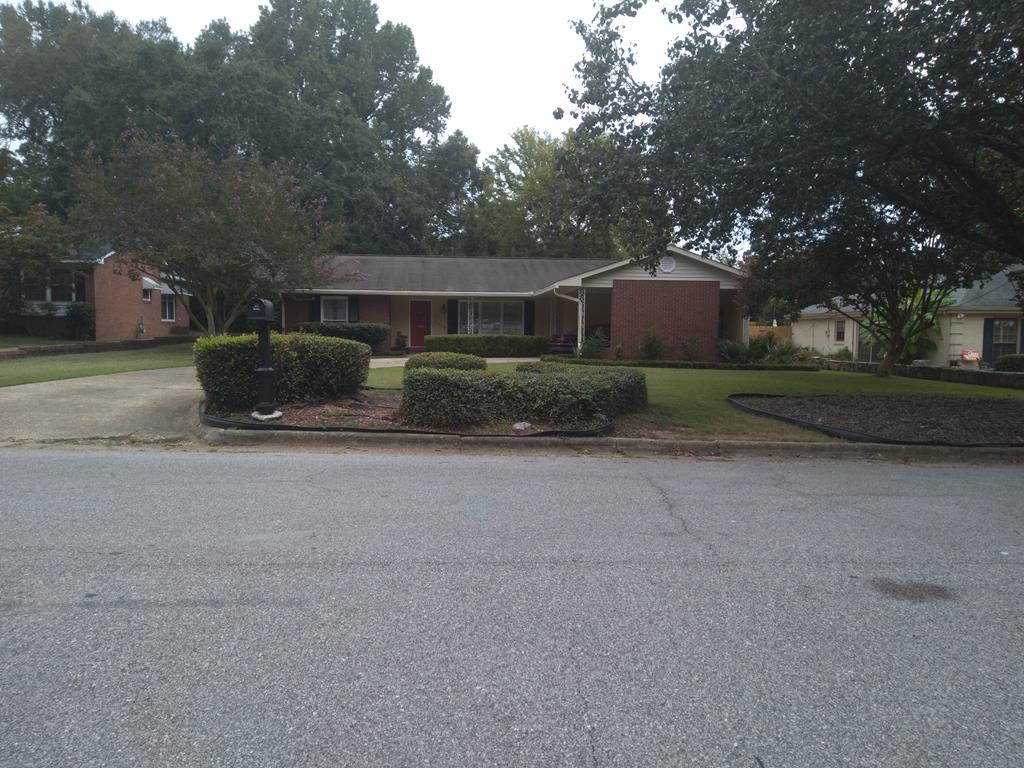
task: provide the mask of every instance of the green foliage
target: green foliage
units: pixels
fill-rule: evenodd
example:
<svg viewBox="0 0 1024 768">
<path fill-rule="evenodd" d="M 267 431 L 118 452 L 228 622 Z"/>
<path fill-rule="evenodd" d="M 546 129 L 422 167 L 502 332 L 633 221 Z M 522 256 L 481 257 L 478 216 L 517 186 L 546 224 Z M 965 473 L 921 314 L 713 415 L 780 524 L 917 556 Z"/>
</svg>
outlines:
<svg viewBox="0 0 1024 768">
<path fill-rule="evenodd" d="M 827 357 L 834 360 L 847 361 L 853 361 L 854 357 L 852 351 L 847 347 L 843 347 L 830 353 Z"/>
<path fill-rule="evenodd" d="M 679 0 L 665 4 L 665 16 L 680 32 L 654 86 L 631 76 L 634 52 L 623 38 L 622 21 L 648 2 L 632 0 L 603 6 L 592 24 L 577 23 L 587 53 L 576 69 L 582 83 L 569 94 L 581 117 L 580 134 L 609 137 L 619 151 L 605 165 L 600 190 L 611 211 L 629 210 L 645 199 L 669 216 L 651 220 L 653 246 L 643 251 L 652 261 L 668 242 L 682 238 L 705 251 L 738 254 L 747 234 L 770 222 L 788 233 L 812 235 L 834 214 L 843 216 L 842 201 L 892 205 L 936 228 L 946 245 L 971 244 L 969 260 L 984 260 L 988 251 L 1004 254 L 1011 263 L 1024 261 L 1024 150 L 1018 105 L 1024 31 L 1017 0 L 908 0 L 895 5 L 887 0 L 863 0 L 852 14 L 849 5 L 770 0 Z M 864 253 L 851 260 L 866 263 Z"/>
<path fill-rule="evenodd" d="M 71 338 L 78 340 L 93 339 L 95 334 L 95 322 L 96 310 L 93 304 L 82 301 L 76 301 L 67 305 L 65 315 L 66 327 Z"/>
<path fill-rule="evenodd" d="M 1024 354 L 1008 354 L 1001 356 L 995 360 L 993 367 L 996 371 L 1005 372 L 1024 372 Z"/>
<path fill-rule="evenodd" d="M 525 126 L 513 132 L 511 141 L 486 160 L 483 177 L 483 192 L 469 220 L 466 253 L 532 257 L 573 256 L 584 253 L 594 257 L 615 257 L 619 252 L 612 229 L 601 221 L 582 216 L 570 205 L 574 190 L 584 191 L 582 183 L 572 171 L 577 159 L 572 134 L 556 138 Z"/>
<path fill-rule="evenodd" d="M 667 369 L 719 370 L 782 371 L 818 371 L 819 366 L 811 364 L 787 363 L 746 363 L 742 362 L 732 363 L 723 362 L 719 363 L 694 361 L 670 360 L 594 360 L 553 355 L 541 356 L 542 363 L 561 363 L 569 365 L 627 367 L 637 367 Z"/>
<path fill-rule="evenodd" d="M 701 351 L 699 343 L 696 339 L 689 338 L 682 341 L 680 345 L 679 360 L 691 362 L 699 361 L 701 357 Z"/>
<path fill-rule="evenodd" d="M 666 356 L 668 345 L 664 337 L 653 328 L 649 328 L 646 332 L 639 346 L 638 351 L 641 359 L 648 360 L 660 360 Z"/>
<path fill-rule="evenodd" d="M 9 321 L 24 310 L 22 291 L 25 283 L 31 282 L 45 287 L 47 273 L 58 265 L 60 256 L 66 253 L 69 245 L 67 230 L 58 217 L 50 213 L 41 205 L 32 206 L 22 213 L 15 213 L 0 201 L 0 322 Z"/>
<path fill-rule="evenodd" d="M 395 336 L 394 345 L 394 349 L 397 351 L 405 351 L 408 347 L 406 334 L 402 331 L 398 331 Z"/>
<path fill-rule="evenodd" d="M 451 352 L 425 352 L 411 356 L 406 363 L 406 370 L 421 368 L 441 368 L 463 370 L 485 370 L 487 366 L 486 360 L 482 357 L 466 354 Z"/>
<path fill-rule="evenodd" d="M 298 196 L 297 180 L 282 167 L 267 167 L 242 153 L 233 153 L 216 163 L 204 151 L 177 140 L 167 141 L 136 133 L 116 147 L 109 162 L 85 167 L 77 175 L 84 201 L 74 209 L 72 222 L 97 242 L 110 242 L 117 252 L 118 267 L 131 275 L 147 270 L 159 273 L 178 294 L 187 289 L 204 310 L 204 317 L 191 317 L 208 334 L 227 330 L 252 296 L 273 294 L 286 287 L 311 284 L 326 276 L 322 264 L 331 243 L 317 207 L 303 206 Z"/>
<path fill-rule="evenodd" d="M 603 419 L 643 407 L 647 403 L 646 380 L 642 373 L 634 371 L 599 372 L 573 371 L 562 366 L 532 364 L 515 372 L 503 373 L 426 368 L 406 370 L 400 414 L 405 423 L 440 428 L 458 428 L 505 421 L 527 420 L 569 427 L 590 424 Z"/>
<path fill-rule="evenodd" d="M 271 362 L 275 372 L 275 398 L 280 404 L 300 400 L 319 400 L 351 395 L 366 381 L 369 368 L 370 350 L 367 345 L 346 339 L 331 338 L 307 334 L 271 335 Z M 205 393 L 208 408 L 215 410 L 236 410 L 251 407 L 256 403 L 256 388 L 254 372 L 258 362 L 257 335 L 250 334 L 237 336 L 214 336 L 198 339 L 193 350 L 198 379 Z"/>
<path fill-rule="evenodd" d="M 387 340 L 390 329 L 389 325 L 374 323 L 334 323 L 309 322 L 300 324 L 296 327 L 299 332 L 354 340 L 368 345 L 376 350 L 381 349 Z"/>
<path fill-rule="evenodd" d="M 481 188 L 476 149 L 458 130 L 443 138 L 450 109 L 448 96 L 419 61 L 411 29 L 399 23 L 382 23 L 372 0 L 276 0 L 265 7 L 250 30 L 232 30 L 223 20 L 211 22 L 190 47 L 182 46 L 163 21 L 134 25 L 78 4 L 22 3 L 0 6 L 0 108 L 7 137 L 19 143 L 27 182 L 50 208 L 65 214 L 78 201 L 78 189 L 71 172 L 92 153 L 106 160 L 126 129 L 178 136 L 207 150 L 218 162 L 240 153 L 270 161 L 286 158 L 312 170 L 302 178 L 302 196 L 307 199 L 327 198 L 326 219 L 351 225 L 330 244 L 352 252 L 422 253 L 434 250 L 461 234 L 467 211 Z"/>
<path fill-rule="evenodd" d="M 585 338 L 581 347 L 580 353 L 582 357 L 590 359 L 600 358 L 603 351 L 609 347 L 609 341 L 604 331 L 599 329 L 596 334 L 589 336 Z"/>
<path fill-rule="evenodd" d="M 613 348 L 612 355 L 613 359 L 617 361 L 623 358 L 623 344 L 616 344 Z"/>
<path fill-rule="evenodd" d="M 721 361 L 725 363 L 734 364 L 745 363 L 747 360 L 747 349 L 742 343 L 727 339 L 720 339 L 717 344 L 718 355 Z"/>
<path fill-rule="evenodd" d="M 548 343 L 545 338 L 533 336 L 519 336 L 496 334 L 453 334 L 441 336 L 426 336 L 425 341 L 425 349 L 429 352 L 458 352 L 485 357 L 534 357 L 548 352 Z"/>
</svg>

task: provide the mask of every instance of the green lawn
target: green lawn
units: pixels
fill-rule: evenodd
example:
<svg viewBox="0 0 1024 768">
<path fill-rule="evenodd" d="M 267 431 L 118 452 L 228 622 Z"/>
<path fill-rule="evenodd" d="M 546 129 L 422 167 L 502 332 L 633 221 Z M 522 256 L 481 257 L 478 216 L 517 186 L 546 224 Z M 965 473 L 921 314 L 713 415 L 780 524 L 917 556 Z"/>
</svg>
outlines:
<svg viewBox="0 0 1024 768">
<path fill-rule="evenodd" d="M 27 357 L 9 360 L 0 360 L 0 387 L 51 380 L 66 379 L 122 372 L 152 369 L 187 366 L 192 364 L 191 343 L 183 343 L 136 350 Z"/>
<path fill-rule="evenodd" d="M 70 340 L 61 338 L 53 338 L 18 335 L 6 335 L 0 334 L 0 349 L 21 347 L 51 345 L 72 343 Z"/>
<path fill-rule="evenodd" d="M 807 440 L 829 440 L 825 436 L 771 419 L 742 412 L 727 403 L 726 396 L 733 393 L 793 394 L 797 395 L 838 394 L 935 394 L 983 397 L 1024 397 L 1024 391 L 892 377 L 885 379 L 865 374 L 832 372 L 700 370 L 643 368 L 647 376 L 650 406 L 645 411 L 617 419 L 617 434 L 629 436 L 658 435 L 702 438 L 717 437 L 736 437 Z M 369 385 L 394 388 L 401 387 L 402 368 L 371 370 Z M 490 370 L 511 370 L 516 364 L 491 365 Z"/>
</svg>

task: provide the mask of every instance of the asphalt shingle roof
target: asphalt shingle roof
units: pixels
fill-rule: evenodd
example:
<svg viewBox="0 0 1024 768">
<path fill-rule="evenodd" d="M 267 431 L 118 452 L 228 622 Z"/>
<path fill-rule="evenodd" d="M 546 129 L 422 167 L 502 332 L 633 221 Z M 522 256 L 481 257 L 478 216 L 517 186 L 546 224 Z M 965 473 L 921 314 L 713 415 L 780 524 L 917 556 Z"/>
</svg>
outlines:
<svg viewBox="0 0 1024 768">
<path fill-rule="evenodd" d="M 355 255 L 334 256 L 331 267 L 338 278 L 316 288 L 328 290 L 379 291 L 413 291 L 467 293 L 528 293 L 540 290 L 560 280 L 615 263 L 612 259 L 539 258 L 482 258 L 462 257 Z M 344 280 L 345 275 L 357 274 L 355 280 Z"/>
</svg>

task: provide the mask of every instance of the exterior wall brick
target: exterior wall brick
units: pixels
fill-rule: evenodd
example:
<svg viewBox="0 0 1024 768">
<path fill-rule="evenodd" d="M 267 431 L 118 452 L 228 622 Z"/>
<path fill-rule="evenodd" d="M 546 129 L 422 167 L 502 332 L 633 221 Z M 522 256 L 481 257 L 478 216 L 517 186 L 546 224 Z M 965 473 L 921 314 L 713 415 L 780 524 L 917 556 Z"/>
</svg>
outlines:
<svg viewBox="0 0 1024 768">
<path fill-rule="evenodd" d="M 391 319 L 390 300 L 390 296 L 374 295 L 362 295 L 359 299 L 359 321 L 365 323 L 378 323 L 390 325 Z"/>
<path fill-rule="evenodd" d="M 189 318 L 183 302 L 176 298 L 175 322 L 165 322 L 161 320 L 161 295 L 159 291 L 153 290 L 151 302 L 143 302 L 141 279 L 132 280 L 126 273 L 116 274 L 113 260 L 109 258 L 106 262 L 97 264 L 93 267 L 91 279 L 86 281 L 87 300 L 96 306 L 96 341 L 136 338 L 137 329 L 140 322 L 145 324 L 145 337 L 160 337 L 183 332 L 188 328 Z"/>
<path fill-rule="evenodd" d="M 312 301 L 312 297 L 308 296 L 298 296 L 284 295 L 282 302 L 284 324 L 283 331 L 293 331 L 300 323 L 311 322 L 310 316 Z"/>
<path fill-rule="evenodd" d="M 621 344 L 625 359 L 638 359 L 640 343 L 648 329 L 655 329 L 668 343 L 668 358 L 678 358 L 682 342 L 689 339 L 698 341 L 701 361 L 716 361 L 719 315 L 719 298 L 720 286 L 719 282 L 634 280 L 614 280 L 611 301 L 611 346 Z"/>
</svg>

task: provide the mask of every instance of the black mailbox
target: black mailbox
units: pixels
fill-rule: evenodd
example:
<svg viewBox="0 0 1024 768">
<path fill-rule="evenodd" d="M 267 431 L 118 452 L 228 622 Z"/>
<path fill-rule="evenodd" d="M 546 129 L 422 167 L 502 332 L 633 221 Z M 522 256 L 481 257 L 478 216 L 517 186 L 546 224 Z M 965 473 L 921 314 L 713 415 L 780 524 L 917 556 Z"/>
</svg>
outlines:
<svg viewBox="0 0 1024 768">
<path fill-rule="evenodd" d="M 247 319 L 254 321 L 272 322 L 274 319 L 274 309 L 273 304 L 269 299 L 255 298 L 250 301 L 247 308 Z"/>
</svg>

